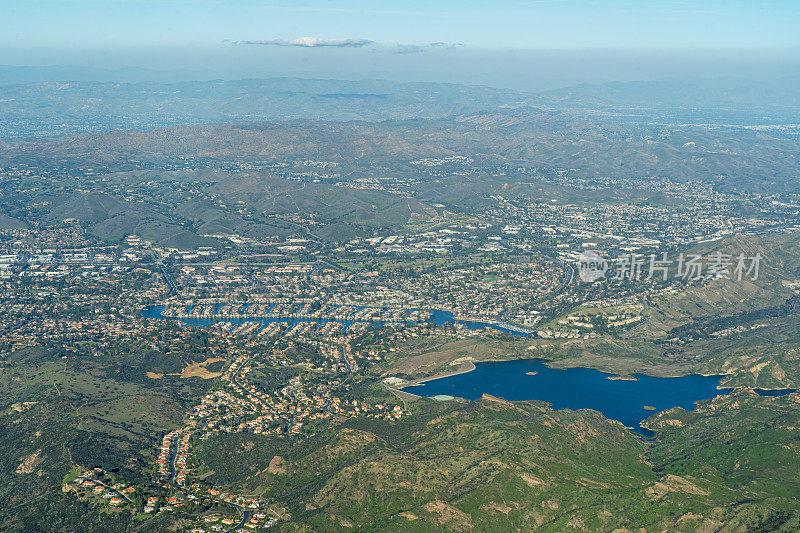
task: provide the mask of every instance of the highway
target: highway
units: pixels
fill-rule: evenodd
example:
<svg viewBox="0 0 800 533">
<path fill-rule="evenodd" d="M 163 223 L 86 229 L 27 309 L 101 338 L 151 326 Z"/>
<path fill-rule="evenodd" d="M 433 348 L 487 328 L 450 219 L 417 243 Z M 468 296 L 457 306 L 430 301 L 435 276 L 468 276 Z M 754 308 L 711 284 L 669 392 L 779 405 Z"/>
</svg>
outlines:
<svg viewBox="0 0 800 533">
<path fill-rule="evenodd" d="M 167 298 L 173 294 L 177 294 L 178 290 L 176 286 L 169 276 L 165 266 L 160 259 L 154 258 L 156 263 L 159 266 L 167 284 L 170 286 L 170 291 L 167 295 Z"/>
</svg>

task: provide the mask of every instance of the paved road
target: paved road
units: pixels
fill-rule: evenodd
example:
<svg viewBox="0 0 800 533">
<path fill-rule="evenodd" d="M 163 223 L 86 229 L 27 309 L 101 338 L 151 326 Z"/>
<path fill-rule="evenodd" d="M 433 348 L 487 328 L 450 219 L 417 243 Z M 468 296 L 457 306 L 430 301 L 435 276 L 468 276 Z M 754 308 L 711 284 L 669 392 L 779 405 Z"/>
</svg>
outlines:
<svg viewBox="0 0 800 533">
<path fill-rule="evenodd" d="M 161 270 L 166 282 L 170 287 L 170 291 L 167 295 L 167 298 L 174 293 L 177 295 L 178 291 L 176 286 L 169 276 L 165 266 L 159 259 L 157 263 Z"/>
<path fill-rule="evenodd" d="M 239 530 L 241 528 L 242 528 L 249 518 L 251 511 L 245 508 L 235 504 L 233 504 L 242 515 L 242 518 L 240 522 L 225 532 L 227 533 Z"/>
<path fill-rule="evenodd" d="M 174 437 L 170 450 L 171 457 L 170 460 L 170 472 L 167 478 L 167 482 L 171 482 L 174 480 L 176 472 L 176 464 L 178 452 L 179 441 L 180 435 Z"/>
<path fill-rule="evenodd" d="M 94 479 L 95 482 L 109 491 L 114 493 L 121 498 L 125 500 L 129 503 L 134 504 L 132 500 L 122 493 L 111 487 L 110 487 L 101 481 L 96 479 Z"/>
<path fill-rule="evenodd" d="M 174 450 L 172 452 L 172 457 L 170 463 L 170 473 L 166 481 L 174 484 L 174 480 L 176 471 L 176 464 L 179 441 L 179 436 L 176 436 L 173 441 Z M 245 508 L 235 504 L 231 504 L 242 514 L 242 520 L 237 524 L 227 531 L 230 532 L 236 531 L 243 527 L 249 518 L 251 513 Z M 119 494 L 132 504 L 133 502 L 119 492 Z"/>
<path fill-rule="evenodd" d="M 244 388 L 237 381 L 240 374 L 243 368 L 249 364 L 255 358 L 250 358 L 246 360 L 245 360 L 238 368 L 236 372 L 232 375 L 231 380 L 233 384 L 240 388 Z"/>
<path fill-rule="evenodd" d="M 344 345 L 339 346 L 340 353 L 340 357 L 347 367 L 348 371 L 348 374 L 352 374 L 352 369 L 348 359 L 347 359 Z M 349 379 L 349 375 L 348 376 Z"/>
<path fill-rule="evenodd" d="M 396 398 L 400 399 L 402 402 L 404 407 L 404 411 L 408 412 L 410 414 L 412 413 L 409 407 L 408 407 L 406 399 L 402 397 L 403 396 L 397 393 L 403 392 L 394 389 L 385 383 L 382 383 L 385 388 L 390 392 L 394 394 Z"/>
</svg>

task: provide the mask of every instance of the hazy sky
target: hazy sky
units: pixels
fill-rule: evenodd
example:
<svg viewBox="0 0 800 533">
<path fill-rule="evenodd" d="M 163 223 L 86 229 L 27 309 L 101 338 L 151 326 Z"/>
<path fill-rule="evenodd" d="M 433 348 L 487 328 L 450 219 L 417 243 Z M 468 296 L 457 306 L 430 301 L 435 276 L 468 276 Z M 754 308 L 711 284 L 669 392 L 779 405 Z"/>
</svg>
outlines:
<svg viewBox="0 0 800 533">
<path fill-rule="evenodd" d="M 108 46 L 153 44 L 192 45 L 218 44 L 225 40 L 289 40 L 303 36 L 331 39 L 366 39 L 387 45 L 444 42 L 479 47 L 572 49 L 577 48 L 771 48 L 800 47 L 800 4 L 797 0 L 771 1 L 747 0 L 439 0 L 349 1 L 303 0 L 1 0 L 0 5 L 0 46 Z"/>
<path fill-rule="evenodd" d="M 183 68 L 265 74 L 288 74 L 425 79 L 543 88 L 577 82 L 648 78 L 709 72 L 724 75 L 768 69 L 772 74 L 796 67 L 800 49 L 800 0 L 771 1 L 747 0 L 426 0 L 367 1 L 295 0 L 0 0 L 0 65 L 85 65 L 109 68 L 134 66 L 161 69 Z"/>
</svg>

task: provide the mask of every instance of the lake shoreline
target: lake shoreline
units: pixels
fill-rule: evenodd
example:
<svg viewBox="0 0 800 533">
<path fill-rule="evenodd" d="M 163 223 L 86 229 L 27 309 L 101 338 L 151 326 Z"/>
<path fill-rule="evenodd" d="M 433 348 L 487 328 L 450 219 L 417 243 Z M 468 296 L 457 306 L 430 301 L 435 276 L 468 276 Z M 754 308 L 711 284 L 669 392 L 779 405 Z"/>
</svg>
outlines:
<svg viewBox="0 0 800 533">
<path fill-rule="evenodd" d="M 529 357 L 493 358 L 489 357 L 476 363 L 495 362 L 531 359 L 540 360 L 550 368 L 564 369 L 573 368 L 583 368 L 596 370 L 611 375 L 606 379 L 625 381 L 638 379 L 633 373 L 609 368 L 594 364 L 579 361 L 546 359 L 541 357 Z M 690 370 L 673 374 L 667 370 L 664 374 L 657 372 L 648 372 L 647 368 L 633 372 L 643 376 L 661 378 L 679 378 L 694 375 L 706 377 L 718 377 L 732 376 L 736 374 L 723 371 L 715 372 L 699 372 Z M 453 371 L 443 372 L 427 377 L 413 380 L 407 385 L 403 385 L 403 388 L 421 384 L 429 381 L 469 372 L 475 369 L 474 363 L 470 362 L 469 366 Z M 207 325 L 192 324 L 183 318 L 163 316 L 160 312 L 161 305 L 150 305 L 144 307 L 141 312 L 145 318 L 168 320 L 176 320 L 199 327 L 207 327 Z M 731 385 L 724 386 L 721 379 L 716 389 L 739 389 L 746 388 L 767 391 L 776 391 L 787 390 L 794 387 L 780 386 Z M 287 321 L 291 324 L 293 320 L 304 322 L 312 320 L 283 318 L 279 319 L 270 318 L 269 322 L 280 321 Z M 237 319 L 236 323 L 255 322 L 261 322 L 262 320 L 243 319 Z"/>
<path fill-rule="evenodd" d="M 452 397 L 472 401 L 488 395 L 512 402 L 538 401 L 548 403 L 553 410 L 569 409 L 574 411 L 588 409 L 602 413 L 606 418 L 618 421 L 638 433 L 641 422 L 656 412 L 676 407 L 689 411 L 696 409 L 698 402 L 710 400 L 720 395 L 734 392 L 732 388 L 719 390 L 719 375 L 705 376 L 694 374 L 672 379 L 661 377 L 638 375 L 632 380 L 630 375 L 617 376 L 596 369 L 584 367 L 559 368 L 551 366 L 552 362 L 541 358 L 517 358 L 493 362 L 485 361 L 486 365 L 467 364 L 457 369 L 402 383 L 405 393 L 412 386 L 420 386 L 421 390 L 410 389 L 414 395 L 435 399 Z"/>
<path fill-rule="evenodd" d="M 683 373 L 660 375 L 642 370 L 631 373 L 621 373 L 617 371 L 603 369 L 597 365 L 573 364 L 569 359 L 563 360 L 557 360 L 540 357 L 510 357 L 508 358 L 488 358 L 470 362 L 471 368 L 439 373 L 426 377 L 412 380 L 406 387 L 469 372 L 475 370 L 475 363 L 500 362 L 527 360 L 539 360 L 549 368 L 558 369 L 582 368 L 596 370 L 610 376 L 605 378 L 614 381 L 638 381 L 637 375 L 655 378 L 680 378 L 695 375 L 705 377 L 719 377 L 721 382 L 716 385 L 717 390 L 732 389 L 736 390 L 747 389 L 770 391 L 776 391 L 787 390 L 796 388 L 790 386 L 760 387 L 752 385 L 722 385 L 723 377 L 736 375 L 725 371 L 715 372 L 690 371 Z M 796 387 L 799 391 L 800 387 Z"/>
<path fill-rule="evenodd" d="M 441 379 L 471 372 L 477 368 L 473 362 L 467 362 L 459 368 L 452 371 L 444 372 L 427 377 L 414 380 L 395 389 L 394 390 L 410 394 L 419 398 L 424 397 L 404 390 L 405 388 L 410 387 L 418 386 L 430 381 Z"/>
</svg>

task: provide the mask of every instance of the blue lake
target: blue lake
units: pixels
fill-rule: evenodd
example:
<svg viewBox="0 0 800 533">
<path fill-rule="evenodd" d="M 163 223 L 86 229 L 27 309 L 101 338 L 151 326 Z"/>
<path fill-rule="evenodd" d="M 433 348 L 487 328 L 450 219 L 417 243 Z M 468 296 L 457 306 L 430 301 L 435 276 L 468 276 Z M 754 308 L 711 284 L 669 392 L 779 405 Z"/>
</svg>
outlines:
<svg viewBox="0 0 800 533">
<path fill-rule="evenodd" d="M 729 393 L 733 389 L 717 389 L 721 376 L 709 376 L 691 375 L 673 378 L 663 378 L 635 375 L 636 381 L 607 379 L 614 375 L 586 368 L 552 369 L 538 359 L 523 360 L 476 363 L 476 369 L 471 372 L 430 381 L 420 385 L 406 388 L 408 392 L 422 396 L 448 395 L 473 400 L 487 394 L 513 401 L 536 400 L 548 402 L 556 409 L 593 409 L 601 412 L 608 418 L 617 420 L 639 433 L 649 435 L 639 424 L 653 413 L 674 407 L 692 410 L 696 401 L 711 399 L 718 395 Z M 195 326 L 205 327 L 224 320 L 233 323 L 259 322 L 265 325 L 274 322 L 282 322 L 292 325 L 302 322 L 315 322 L 322 323 L 330 321 L 325 319 L 291 318 L 227 318 L 223 317 L 209 318 L 183 317 L 176 320 Z M 519 336 L 519 331 L 484 322 L 455 321 L 452 313 L 437 310 L 432 313 L 431 321 L 437 325 L 458 322 L 471 329 L 491 327 Z M 162 314 L 163 306 L 151 306 L 144 309 L 142 315 L 148 318 L 168 319 Z M 754 389 L 760 396 L 780 396 L 794 392 L 798 389 L 765 390 Z M 347 329 L 353 322 L 338 319 Z M 644 410 L 644 405 L 655 407 L 655 411 Z M 383 325 L 381 321 L 373 321 L 373 325 Z"/>
<path fill-rule="evenodd" d="M 675 407 L 692 410 L 696 401 L 708 399 L 729 392 L 733 389 L 717 389 L 721 376 L 707 376 L 693 375 L 671 378 L 660 378 L 636 375 L 637 381 L 607 379 L 613 375 L 592 369 L 582 368 L 556 369 L 546 366 L 542 360 L 534 359 L 476 363 L 476 369 L 470 372 L 429 381 L 417 386 L 404 388 L 408 392 L 423 396 L 449 395 L 473 400 L 487 394 L 513 401 L 536 400 L 548 402 L 556 409 L 593 409 L 601 412 L 608 418 L 618 420 L 638 433 L 647 434 L 640 426 L 640 422 L 656 412 Z M 655 411 L 644 410 L 645 405 L 655 407 Z"/>
</svg>

